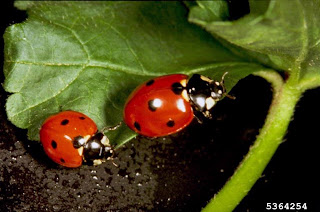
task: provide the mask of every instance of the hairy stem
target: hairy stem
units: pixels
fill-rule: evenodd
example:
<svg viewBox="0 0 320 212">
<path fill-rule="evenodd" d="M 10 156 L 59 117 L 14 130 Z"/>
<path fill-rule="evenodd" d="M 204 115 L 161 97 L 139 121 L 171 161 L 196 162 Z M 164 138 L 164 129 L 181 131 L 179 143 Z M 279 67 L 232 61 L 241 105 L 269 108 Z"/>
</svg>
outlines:
<svg viewBox="0 0 320 212">
<path fill-rule="evenodd" d="M 272 85 L 274 92 L 272 103 L 264 125 L 254 144 L 250 149 L 248 153 L 233 175 L 220 191 L 201 212 L 223 212 L 232 211 L 247 194 L 259 178 L 270 160 L 281 143 L 285 134 L 291 119 L 293 115 L 295 106 L 301 96 L 302 90 L 299 89 L 294 80 L 289 80 L 284 84 L 278 74 L 274 72 L 260 72 L 258 75 L 269 81 Z"/>
</svg>

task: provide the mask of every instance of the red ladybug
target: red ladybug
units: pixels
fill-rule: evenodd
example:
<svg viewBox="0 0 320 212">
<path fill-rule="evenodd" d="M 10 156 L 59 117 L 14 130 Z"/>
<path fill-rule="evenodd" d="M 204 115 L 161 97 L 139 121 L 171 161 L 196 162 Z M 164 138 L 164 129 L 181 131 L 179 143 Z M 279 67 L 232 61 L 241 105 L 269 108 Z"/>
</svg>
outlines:
<svg viewBox="0 0 320 212">
<path fill-rule="evenodd" d="M 81 113 L 73 111 L 63 111 L 46 119 L 40 130 L 40 139 L 47 155 L 55 162 L 63 166 L 70 167 L 80 167 L 83 161 L 93 162 L 95 164 L 100 164 L 104 158 L 109 159 L 113 156 L 113 151 L 108 139 L 103 133 L 99 132 L 94 121 L 87 116 Z"/>
<path fill-rule="evenodd" d="M 125 105 L 124 114 L 124 121 L 131 129 L 142 135 L 149 137 L 157 137 L 164 136 L 178 132 L 190 124 L 195 114 L 200 114 L 206 118 L 211 118 L 211 113 L 210 111 L 216 103 L 218 101 L 225 95 L 227 96 L 223 82 L 224 82 L 224 74 L 220 82 L 212 80 L 204 76 L 195 73 L 190 79 L 187 75 L 179 74 L 174 74 L 158 77 L 150 80 L 137 87 L 130 95 Z"/>
</svg>

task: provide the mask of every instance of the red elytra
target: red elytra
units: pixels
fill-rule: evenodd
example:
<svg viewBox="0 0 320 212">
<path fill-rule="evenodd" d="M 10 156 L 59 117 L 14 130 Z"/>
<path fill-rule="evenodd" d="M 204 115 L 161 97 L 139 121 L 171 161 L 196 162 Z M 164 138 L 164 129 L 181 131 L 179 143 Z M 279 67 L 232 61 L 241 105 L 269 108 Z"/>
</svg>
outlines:
<svg viewBox="0 0 320 212">
<path fill-rule="evenodd" d="M 181 94 L 174 92 L 172 84 L 176 83 L 180 83 L 188 79 L 188 75 L 178 74 L 171 75 L 168 75 L 155 78 L 144 83 L 135 89 L 129 97 L 126 103 L 124 111 L 124 121 L 131 129 L 142 135 L 149 137 L 157 137 L 169 135 L 178 132 L 190 124 L 194 117 L 192 108 L 189 102 L 184 99 Z"/>
<path fill-rule="evenodd" d="M 46 119 L 42 126 L 40 130 L 40 139 L 42 143 L 44 150 L 49 157 L 55 162 L 63 166 L 70 167 L 77 167 L 81 166 L 83 159 L 78 150 L 74 147 L 72 142 L 75 137 L 80 136 L 84 137 L 88 135 L 91 137 L 98 131 L 97 127 L 94 121 L 87 116 L 81 113 L 73 111 L 63 111 Z"/>
</svg>

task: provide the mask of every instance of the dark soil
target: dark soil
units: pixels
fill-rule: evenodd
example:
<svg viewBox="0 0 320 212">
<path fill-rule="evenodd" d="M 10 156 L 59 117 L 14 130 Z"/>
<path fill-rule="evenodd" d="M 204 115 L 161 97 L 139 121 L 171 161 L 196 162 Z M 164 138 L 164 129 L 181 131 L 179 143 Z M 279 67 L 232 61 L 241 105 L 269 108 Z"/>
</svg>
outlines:
<svg viewBox="0 0 320 212">
<path fill-rule="evenodd" d="M 139 137 L 128 143 L 118 151 L 115 160 L 119 167 L 115 167 L 112 163 L 107 162 L 99 166 L 85 166 L 75 169 L 64 168 L 51 162 L 43 152 L 41 145 L 37 142 L 27 140 L 26 131 L 17 128 L 7 121 L 4 105 L 8 94 L 0 87 L 0 211 L 159 211 L 163 212 L 170 211 L 174 212 L 181 211 L 199 211 L 216 192 L 220 189 L 230 176 L 248 150 L 264 121 L 270 102 L 272 93 L 269 85 L 262 79 L 251 76 L 241 81 L 230 93 L 238 98 L 235 100 L 225 99 L 216 106 L 214 119 L 201 125 L 195 122 L 182 132 L 173 136 L 152 140 Z M 268 202 L 296 202 L 307 203 L 309 211 L 320 211 L 320 207 L 315 202 L 319 188 L 317 169 L 319 165 L 319 124 L 314 124 L 320 120 L 319 103 L 320 89 L 307 92 L 299 104 L 293 121 L 290 126 L 285 141 L 278 150 L 261 178 L 235 211 L 264 211 Z M 24 20 L 25 14 L 14 9 L 11 3 L 2 3 L 1 10 L 6 10 L 7 17 L 1 20 L 1 34 L 9 24 Z M 0 81 L 3 82 L 3 73 L 1 73 Z M 3 50 L 3 40 L 0 46 Z"/>
</svg>

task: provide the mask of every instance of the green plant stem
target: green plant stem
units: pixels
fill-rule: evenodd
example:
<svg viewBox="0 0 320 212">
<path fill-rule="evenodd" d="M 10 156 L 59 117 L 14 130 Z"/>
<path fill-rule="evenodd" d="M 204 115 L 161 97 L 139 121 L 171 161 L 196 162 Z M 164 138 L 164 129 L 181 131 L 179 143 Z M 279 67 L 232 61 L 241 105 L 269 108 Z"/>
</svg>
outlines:
<svg viewBox="0 0 320 212">
<path fill-rule="evenodd" d="M 250 149 L 248 153 L 233 175 L 218 194 L 216 194 L 206 207 L 201 212 L 223 212 L 232 211 L 247 194 L 255 183 L 260 177 L 268 163 L 282 141 L 294 112 L 294 108 L 300 97 L 303 91 L 299 87 L 294 79 L 290 79 L 285 83 L 279 80 L 280 75 L 274 73 L 269 74 L 265 72 L 261 72 L 259 75 L 263 77 L 271 83 L 274 91 L 273 99 L 264 125 L 254 144 Z"/>
</svg>

